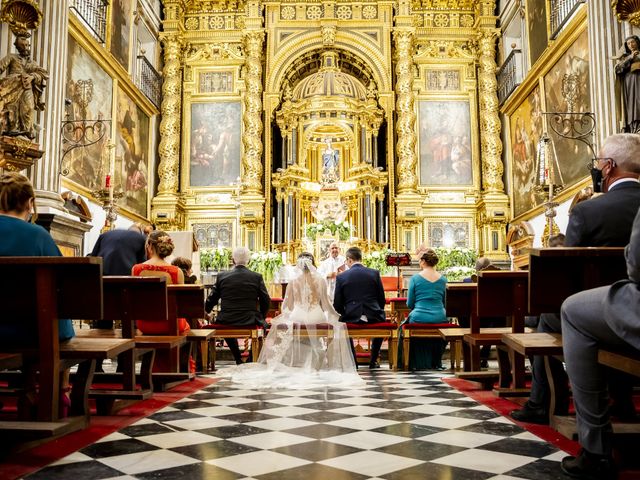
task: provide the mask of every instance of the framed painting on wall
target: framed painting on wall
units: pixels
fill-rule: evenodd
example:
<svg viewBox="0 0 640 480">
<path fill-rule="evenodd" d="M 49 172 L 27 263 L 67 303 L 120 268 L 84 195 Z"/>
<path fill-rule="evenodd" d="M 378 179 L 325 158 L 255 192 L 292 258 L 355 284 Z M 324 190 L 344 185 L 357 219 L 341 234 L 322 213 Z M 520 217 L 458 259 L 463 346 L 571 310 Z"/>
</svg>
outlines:
<svg viewBox="0 0 640 480">
<path fill-rule="evenodd" d="M 190 187 L 228 186 L 240 176 L 241 132 L 241 102 L 195 103 L 191 105 L 190 162 Z"/>
<path fill-rule="evenodd" d="M 527 0 L 528 30 L 528 45 L 529 49 L 530 65 L 533 66 L 537 60 L 547 47 L 548 41 L 546 0 Z"/>
<path fill-rule="evenodd" d="M 536 161 L 536 147 L 543 133 L 542 105 L 541 104 L 540 87 L 537 86 L 510 117 L 510 139 L 512 158 L 512 186 L 514 218 L 537 206 L 542 200 L 542 196 L 534 191 L 534 173 Z"/>
<path fill-rule="evenodd" d="M 118 61 L 125 69 L 129 70 L 130 41 L 133 16 L 132 5 L 132 0 L 113 0 L 111 8 L 112 15 L 111 28 L 111 36 L 110 51 Z"/>
<path fill-rule="evenodd" d="M 113 179 L 116 190 L 123 189 L 126 196 L 120 201 L 120 205 L 143 217 L 147 217 L 149 162 L 149 119 L 144 113 L 120 88 L 117 95 L 117 111 L 115 161 L 115 178 Z"/>
<path fill-rule="evenodd" d="M 469 185 L 473 183 L 472 151 L 469 101 L 438 101 L 424 100 L 419 102 L 420 148 L 420 184 L 424 186 L 429 185 Z"/>
<path fill-rule="evenodd" d="M 589 112 L 591 108 L 590 101 L 588 36 L 585 29 L 577 38 L 564 54 L 545 76 L 544 81 L 546 96 L 546 109 L 550 112 Z M 570 186 L 588 175 L 587 164 L 591 156 L 589 148 L 582 142 L 563 138 L 554 132 L 553 128 L 549 128 L 549 134 L 553 140 L 558 161 L 565 186 Z M 554 118 L 550 117 L 546 120 L 551 124 Z"/>
<path fill-rule="evenodd" d="M 68 121 L 110 119 L 112 114 L 113 80 L 91 57 L 88 52 L 81 48 L 73 37 L 69 34 L 65 96 L 72 103 L 67 107 Z M 108 162 L 105 150 L 110 136 L 108 130 L 104 137 L 98 142 L 85 148 L 77 148 L 68 152 L 65 157 L 62 164 L 62 171 L 68 170 L 67 178 L 90 191 L 103 185 Z M 104 127 L 109 130 L 109 123 Z"/>
</svg>

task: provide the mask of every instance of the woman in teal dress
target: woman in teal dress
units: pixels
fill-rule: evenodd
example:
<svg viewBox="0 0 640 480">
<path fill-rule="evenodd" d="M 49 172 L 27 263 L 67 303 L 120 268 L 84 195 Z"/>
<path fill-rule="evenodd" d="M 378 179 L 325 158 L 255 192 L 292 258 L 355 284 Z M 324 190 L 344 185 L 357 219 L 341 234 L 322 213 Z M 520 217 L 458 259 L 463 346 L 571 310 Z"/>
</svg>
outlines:
<svg viewBox="0 0 640 480">
<path fill-rule="evenodd" d="M 39 257 L 44 256 L 61 256 L 61 253 L 49 233 L 42 227 L 29 222 L 30 218 L 35 210 L 35 194 L 32 186 L 27 177 L 15 172 L 8 172 L 0 175 L 0 257 L 5 256 Z M 0 322 L 0 342 L 7 343 L 13 343 L 27 336 L 32 336 L 37 333 L 30 330 L 23 325 L 14 325 Z M 59 337 L 61 341 L 71 338 L 75 335 L 71 320 L 59 320 Z"/>
<path fill-rule="evenodd" d="M 447 323 L 445 303 L 447 279 L 434 269 L 439 259 L 434 249 L 427 249 L 420 259 L 419 263 L 421 271 L 412 277 L 409 286 L 407 304 L 411 311 L 407 319 L 407 323 L 417 323 L 436 324 Z M 409 369 L 442 369 L 442 357 L 446 344 L 443 339 L 411 339 Z"/>
</svg>

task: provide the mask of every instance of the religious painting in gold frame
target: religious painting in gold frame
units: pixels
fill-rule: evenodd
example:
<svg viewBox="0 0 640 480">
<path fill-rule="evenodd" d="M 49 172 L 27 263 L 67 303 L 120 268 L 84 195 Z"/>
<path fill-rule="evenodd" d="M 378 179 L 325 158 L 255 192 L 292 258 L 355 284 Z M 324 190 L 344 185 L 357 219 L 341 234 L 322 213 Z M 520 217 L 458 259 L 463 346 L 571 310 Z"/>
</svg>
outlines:
<svg viewBox="0 0 640 480">
<path fill-rule="evenodd" d="M 442 186 L 446 185 L 465 186 L 473 184 L 473 150 L 470 115 L 470 100 L 420 100 L 419 105 L 419 141 L 420 163 L 420 184 L 424 186 L 431 185 Z"/>
<path fill-rule="evenodd" d="M 240 176 L 241 146 L 241 133 L 242 129 L 241 114 L 241 103 L 237 101 L 225 102 L 191 103 L 189 150 L 189 186 L 194 187 L 205 187 L 228 186 Z"/>
<path fill-rule="evenodd" d="M 147 217 L 148 206 L 149 160 L 150 139 L 149 134 L 149 118 L 121 88 L 117 93 L 115 158 L 114 185 L 116 190 L 124 190 L 124 198 L 120 201 L 119 205 L 142 217 Z"/>
<path fill-rule="evenodd" d="M 65 97 L 71 102 L 65 113 L 69 114 L 66 120 L 72 121 L 110 119 L 112 114 L 113 80 L 80 45 L 73 36 L 69 34 L 68 41 L 68 54 L 65 91 Z M 110 136 L 108 131 L 105 136 L 98 142 L 85 148 L 79 148 L 72 150 L 65 156 L 62 168 L 69 171 L 67 178 L 87 190 L 91 190 L 104 185 L 104 176 L 108 167 L 108 161 L 106 147 Z M 105 128 L 110 128 L 106 123 Z"/>
<path fill-rule="evenodd" d="M 512 163 L 511 168 L 512 175 L 513 213 L 514 217 L 521 215 L 540 204 L 542 198 L 534 190 L 534 171 L 536 159 L 536 147 L 544 129 L 543 123 L 541 89 L 538 84 L 510 117 L 510 139 Z"/>
<path fill-rule="evenodd" d="M 547 0 L 528 0 L 526 5 L 528 21 L 528 45 L 530 64 L 532 67 L 545 50 L 548 44 L 547 17 Z"/>
<path fill-rule="evenodd" d="M 131 43 L 131 36 L 133 16 L 132 4 L 133 0 L 113 0 L 111 7 L 111 27 L 110 50 L 113 55 L 125 69 L 129 70 L 129 59 Z"/>
<path fill-rule="evenodd" d="M 591 112 L 590 95 L 589 62 L 589 48 L 587 31 L 584 29 L 561 57 L 544 77 L 544 85 L 546 97 L 546 111 L 551 112 Z M 565 186 L 571 186 L 588 175 L 586 166 L 591 155 L 589 148 L 583 142 L 563 138 L 555 133 L 551 127 L 548 132 L 553 141 L 562 176 Z M 548 118 L 548 122 L 554 121 L 552 118 Z"/>
</svg>

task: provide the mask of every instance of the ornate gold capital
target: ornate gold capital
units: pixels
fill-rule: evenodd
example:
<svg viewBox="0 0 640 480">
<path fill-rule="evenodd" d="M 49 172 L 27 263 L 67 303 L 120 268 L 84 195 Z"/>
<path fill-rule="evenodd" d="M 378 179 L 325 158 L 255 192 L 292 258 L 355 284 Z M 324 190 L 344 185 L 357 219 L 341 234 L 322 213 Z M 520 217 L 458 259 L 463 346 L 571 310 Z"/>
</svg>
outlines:
<svg viewBox="0 0 640 480">
<path fill-rule="evenodd" d="M 415 192 L 417 185 L 417 177 L 416 173 L 417 159 L 415 148 L 416 143 L 415 126 L 416 115 L 414 109 L 413 76 L 412 71 L 413 59 L 414 31 L 407 29 L 393 31 L 393 36 L 395 44 L 397 81 L 396 82 L 396 110 L 398 117 L 396 127 L 398 138 L 396 149 L 398 157 L 397 172 L 399 193 Z"/>
</svg>

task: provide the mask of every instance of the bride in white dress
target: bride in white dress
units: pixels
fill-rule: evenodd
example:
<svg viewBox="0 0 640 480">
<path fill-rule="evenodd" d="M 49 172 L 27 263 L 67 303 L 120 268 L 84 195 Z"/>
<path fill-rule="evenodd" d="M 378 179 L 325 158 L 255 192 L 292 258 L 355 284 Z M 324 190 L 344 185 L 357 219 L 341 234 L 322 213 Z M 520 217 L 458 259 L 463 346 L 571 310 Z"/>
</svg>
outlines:
<svg viewBox="0 0 640 480">
<path fill-rule="evenodd" d="M 257 362 L 221 369 L 217 375 L 230 378 L 233 382 L 242 384 L 249 388 L 311 388 L 321 386 L 360 386 L 365 383 L 357 373 L 354 359 L 351 349 L 346 325 L 338 321 L 339 316 L 328 297 L 326 282 L 313 266 L 313 256 L 309 253 L 303 253 L 298 257 L 295 274 L 288 284 L 282 307 L 282 314 L 274 318 Z"/>
</svg>

